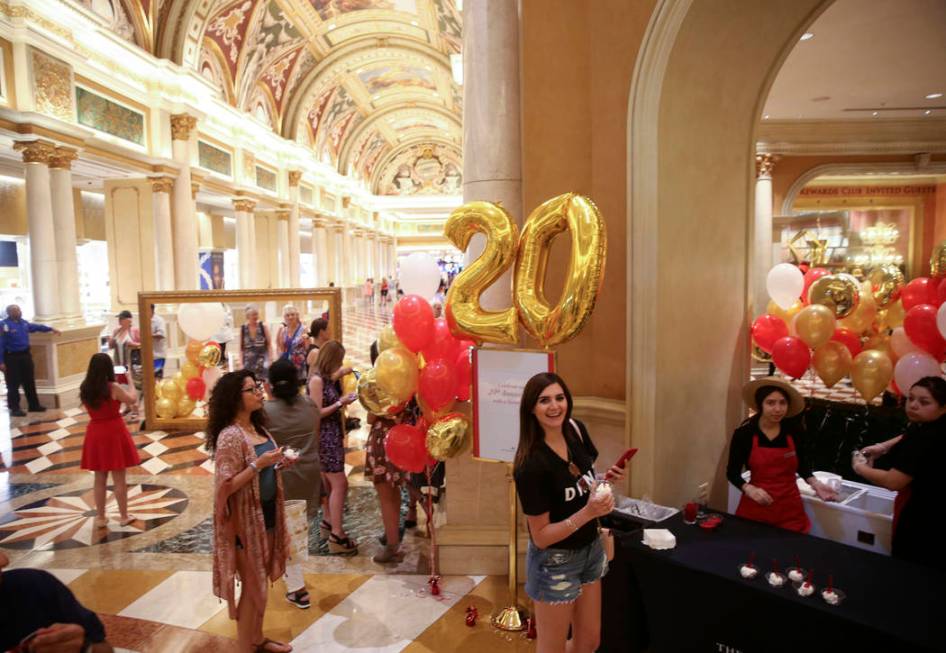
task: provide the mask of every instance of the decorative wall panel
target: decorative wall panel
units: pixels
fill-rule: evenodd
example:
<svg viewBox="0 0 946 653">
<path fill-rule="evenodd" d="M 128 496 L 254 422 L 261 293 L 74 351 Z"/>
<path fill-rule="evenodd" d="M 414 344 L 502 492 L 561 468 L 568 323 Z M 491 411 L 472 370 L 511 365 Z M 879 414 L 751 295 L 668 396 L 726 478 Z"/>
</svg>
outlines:
<svg viewBox="0 0 946 653">
<path fill-rule="evenodd" d="M 88 127 L 117 137 L 139 145 L 145 145 L 145 118 L 143 114 L 112 101 L 87 89 L 77 86 L 75 90 L 78 110 L 78 122 Z"/>
<path fill-rule="evenodd" d="M 255 168 L 256 176 L 256 184 L 260 187 L 275 192 L 277 184 L 277 177 L 276 173 L 268 169 L 258 166 Z"/>
<path fill-rule="evenodd" d="M 198 140 L 198 149 L 199 165 L 202 167 L 224 175 L 232 176 L 232 158 L 231 154 L 204 141 Z"/>
<path fill-rule="evenodd" d="M 73 71 L 69 65 L 37 50 L 31 48 L 31 63 L 33 94 L 36 111 L 65 121 L 74 122 L 76 113 L 72 90 L 73 82 Z"/>
</svg>

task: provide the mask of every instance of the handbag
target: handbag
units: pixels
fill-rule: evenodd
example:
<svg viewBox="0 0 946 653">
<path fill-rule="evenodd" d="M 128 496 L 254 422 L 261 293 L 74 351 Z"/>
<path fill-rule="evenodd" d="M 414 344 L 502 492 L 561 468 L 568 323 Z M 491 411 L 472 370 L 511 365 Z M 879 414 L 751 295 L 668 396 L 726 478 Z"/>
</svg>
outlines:
<svg viewBox="0 0 946 653">
<path fill-rule="evenodd" d="M 602 527 L 599 519 L 597 519 L 597 528 L 599 537 L 608 562 L 613 560 L 615 553 L 615 547 L 614 538 L 611 532 L 611 529 Z M 583 437 L 580 429 L 574 419 L 571 419 L 570 422 L 580 441 L 583 443 Z"/>
</svg>

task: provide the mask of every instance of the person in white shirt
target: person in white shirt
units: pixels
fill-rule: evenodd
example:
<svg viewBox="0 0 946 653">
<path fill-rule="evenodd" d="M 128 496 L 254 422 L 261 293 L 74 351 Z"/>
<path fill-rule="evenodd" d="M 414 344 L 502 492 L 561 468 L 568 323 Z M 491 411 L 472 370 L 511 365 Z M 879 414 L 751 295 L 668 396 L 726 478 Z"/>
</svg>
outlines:
<svg viewBox="0 0 946 653">
<path fill-rule="evenodd" d="M 154 365 L 155 377 L 159 379 L 163 378 L 163 372 L 166 360 L 167 343 L 166 330 L 167 329 L 165 319 L 155 313 L 155 304 L 150 304 L 151 316 L 152 349 L 154 358 Z"/>
</svg>

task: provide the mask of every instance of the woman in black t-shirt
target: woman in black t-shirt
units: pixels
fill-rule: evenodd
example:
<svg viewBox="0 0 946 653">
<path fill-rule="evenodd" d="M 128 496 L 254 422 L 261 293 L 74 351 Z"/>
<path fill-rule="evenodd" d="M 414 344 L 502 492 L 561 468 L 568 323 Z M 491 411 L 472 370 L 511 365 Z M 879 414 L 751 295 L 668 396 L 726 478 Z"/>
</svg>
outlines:
<svg viewBox="0 0 946 653">
<path fill-rule="evenodd" d="M 885 442 L 867 447 L 860 452 L 867 458 L 854 463 L 853 468 L 855 472 L 870 482 L 890 490 L 898 491 L 894 508 L 892 556 L 946 571 L 937 528 L 941 490 L 939 486 L 941 449 L 946 429 L 946 379 L 931 376 L 922 378 L 910 388 L 906 404 L 906 413 L 910 423 L 903 434 Z M 889 461 L 889 470 L 874 469 L 874 460 L 883 456 Z"/>
<path fill-rule="evenodd" d="M 595 474 L 593 465 L 598 453 L 584 425 L 572 419 L 572 398 L 564 381 L 557 374 L 541 373 L 531 378 L 525 386 L 520 406 L 520 437 L 514 465 L 516 487 L 528 523 L 530 539 L 527 555 L 526 593 L 534 600 L 539 653 L 563 650 L 571 625 L 574 651 L 591 653 L 597 649 L 600 637 L 601 595 L 600 578 L 607 572 L 607 561 L 597 529 L 597 518 L 610 513 L 614 505 L 612 494 L 595 492 Z M 616 480 L 623 480 L 623 470 L 613 466 L 610 471 Z"/>
</svg>

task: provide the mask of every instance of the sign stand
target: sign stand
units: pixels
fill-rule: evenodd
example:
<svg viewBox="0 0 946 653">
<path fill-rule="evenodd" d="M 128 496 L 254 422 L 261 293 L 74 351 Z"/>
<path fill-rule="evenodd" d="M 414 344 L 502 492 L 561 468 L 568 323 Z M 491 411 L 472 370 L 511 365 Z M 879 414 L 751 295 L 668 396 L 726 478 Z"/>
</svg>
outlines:
<svg viewBox="0 0 946 653">
<path fill-rule="evenodd" d="M 503 608 L 492 617 L 492 626 L 505 631 L 521 631 L 526 629 L 526 620 L 529 614 L 518 604 L 518 576 L 517 572 L 518 552 L 518 522 L 517 497 L 513 474 L 513 467 L 512 463 L 506 463 L 509 493 L 510 521 L 509 557 L 508 565 L 509 592 L 511 599 L 511 604 Z"/>
</svg>

